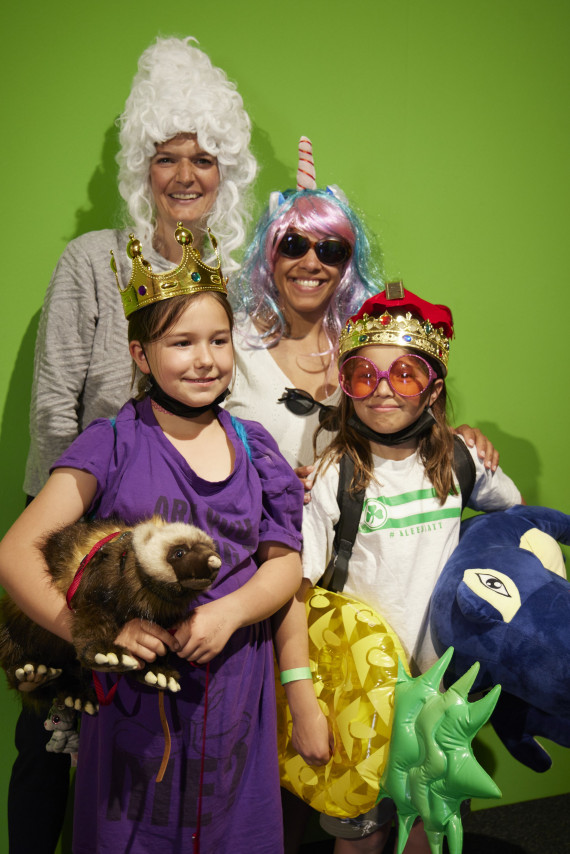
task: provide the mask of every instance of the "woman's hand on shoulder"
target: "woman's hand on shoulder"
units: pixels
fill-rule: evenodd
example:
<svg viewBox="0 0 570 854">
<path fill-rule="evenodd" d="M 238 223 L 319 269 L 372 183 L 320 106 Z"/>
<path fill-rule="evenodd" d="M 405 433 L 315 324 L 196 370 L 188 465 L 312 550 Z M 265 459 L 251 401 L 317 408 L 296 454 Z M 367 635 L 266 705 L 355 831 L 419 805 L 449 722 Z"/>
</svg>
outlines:
<svg viewBox="0 0 570 854">
<path fill-rule="evenodd" d="M 304 500 L 304 504 L 308 504 L 311 499 L 311 491 L 313 483 L 312 477 L 314 470 L 314 464 L 309 466 L 301 466 L 295 469 L 295 473 L 303 485 L 305 491 Z"/>
<path fill-rule="evenodd" d="M 476 447 L 478 456 L 486 468 L 496 472 L 499 462 L 499 452 L 493 445 L 489 438 L 484 435 L 478 428 L 473 428 L 468 425 L 464 424 L 456 428 L 454 432 L 458 435 L 462 436 L 468 447 Z"/>
<path fill-rule="evenodd" d="M 179 645 L 177 639 L 166 630 L 157 624 L 146 620 L 134 619 L 125 624 L 115 639 L 116 644 L 125 648 L 134 656 L 144 662 L 151 663 L 158 657 L 166 655 L 169 649 L 174 652 L 178 651 Z"/>
<path fill-rule="evenodd" d="M 194 610 L 188 619 L 178 626 L 174 636 L 179 645 L 178 655 L 182 658 L 200 664 L 205 664 L 217 655 L 224 647 L 232 634 L 238 627 L 230 604 L 225 601 L 226 597 L 199 606 Z"/>
</svg>

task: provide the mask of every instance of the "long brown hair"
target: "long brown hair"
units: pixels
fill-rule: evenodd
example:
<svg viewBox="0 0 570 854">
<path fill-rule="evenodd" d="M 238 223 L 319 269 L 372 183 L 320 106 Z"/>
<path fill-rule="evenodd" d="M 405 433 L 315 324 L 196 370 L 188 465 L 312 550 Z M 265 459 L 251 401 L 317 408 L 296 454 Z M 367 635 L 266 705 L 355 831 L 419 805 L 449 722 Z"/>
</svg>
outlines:
<svg viewBox="0 0 570 854">
<path fill-rule="evenodd" d="M 178 320 L 189 305 L 190 301 L 207 295 L 213 297 L 223 308 L 228 318 L 230 329 L 230 333 L 233 337 L 234 320 L 232 308 L 228 300 L 222 293 L 214 291 L 205 291 L 200 293 L 178 296 L 156 302 L 136 311 L 128 319 L 128 341 L 138 341 L 142 346 L 160 340 Z M 146 396 L 148 384 L 148 378 L 145 373 L 138 381 L 136 399 L 141 400 Z M 133 360 L 132 377 L 133 385 L 137 374 L 137 367 Z"/>
<path fill-rule="evenodd" d="M 354 474 L 349 489 L 352 494 L 361 489 L 366 489 L 374 478 L 374 469 L 370 441 L 358 433 L 348 422 L 354 411 L 352 399 L 341 390 L 341 400 L 339 406 L 331 410 L 324 418 L 314 434 L 313 445 L 316 454 L 318 436 L 322 430 L 336 431 L 336 435 L 324 450 L 318 463 L 317 473 L 326 470 L 331 463 L 338 461 L 346 453 L 354 463 Z M 457 494 L 453 474 L 453 433 L 448 423 L 447 416 L 448 399 L 445 383 L 439 363 L 422 352 L 421 357 L 427 360 L 443 384 L 439 395 L 431 407 L 435 422 L 431 430 L 418 439 L 418 453 L 424 465 L 426 473 L 442 505 L 450 493 Z"/>
</svg>

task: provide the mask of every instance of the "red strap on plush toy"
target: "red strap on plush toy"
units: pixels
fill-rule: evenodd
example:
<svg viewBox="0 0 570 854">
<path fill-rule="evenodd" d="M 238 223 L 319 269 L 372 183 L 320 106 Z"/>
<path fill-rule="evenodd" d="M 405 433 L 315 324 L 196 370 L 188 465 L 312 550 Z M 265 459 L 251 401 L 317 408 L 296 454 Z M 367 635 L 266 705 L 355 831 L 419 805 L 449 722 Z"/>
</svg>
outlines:
<svg viewBox="0 0 570 854">
<path fill-rule="evenodd" d="M 97 552 L 107 543 L 121 534 L 121 531 L 115 531 L 97 542 L 86 556 L 82 560 L 66 595 L 66 600 L 68 608 L 72 611 L 72 600 L 80 584 L 84 570 Z"/>
<path fill-rule="evenodd" d="M 117 681 L 113 684 L 109 691 L 106 693 L 97 671 L 92 670 L 92 676 L 97 699 L 100 706 L 107 706 L 111 704 L 117 689 L 120 680 L 123 674 L 119 673 L 117 677 Z"/>
</svg>

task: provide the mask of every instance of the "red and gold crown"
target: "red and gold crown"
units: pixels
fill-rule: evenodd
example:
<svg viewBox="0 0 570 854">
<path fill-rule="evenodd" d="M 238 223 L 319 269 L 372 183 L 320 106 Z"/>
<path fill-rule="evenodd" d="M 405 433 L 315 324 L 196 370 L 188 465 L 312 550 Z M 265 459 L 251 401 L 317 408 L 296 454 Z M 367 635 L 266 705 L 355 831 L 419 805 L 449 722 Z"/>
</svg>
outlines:
<svg viewBox="0 0 570 854">
<path fill-rule="evenodd" d="M 357 314 L 349 319 L 340 335 L 339 346 L 339 363 L 349 352 L 368 345 L 386 344 L 418 350 L 434 358 L 442 365 L 445 375 L 447 371 L 450 341 L 453 336 L 453 321 L 451 311 L 447 306 L 432 304 L 404 289 L 401 281 L 386 284 L 386 290 L 366 300 Z"/>
<path fill-rule="evenodd" d="M 178 222 L 174 237 L 183 248 L 182 262 L 174 269 L 163 273 L 154 273 L 149 262 L 144 259 L 140 242 L 132 233 L 126 250 L 128 255 L 132 260 L 132 273 L 127 287 L 123 290 L 119 281 L 115 259 L 111 250 L 111 267 L 115 274 L 126 317 L 139 309 L 156 302 L 178 296 L 210 291 L 217 291 L 227 296 L 227 278 L 223 277 L 216 239 L 208 229 L 209 238 L 218 260 L 217 267 L 209 266 L 202 261 L 199 251 L 193 247 L 193 236 L 191 231 Z"/>
</svg>

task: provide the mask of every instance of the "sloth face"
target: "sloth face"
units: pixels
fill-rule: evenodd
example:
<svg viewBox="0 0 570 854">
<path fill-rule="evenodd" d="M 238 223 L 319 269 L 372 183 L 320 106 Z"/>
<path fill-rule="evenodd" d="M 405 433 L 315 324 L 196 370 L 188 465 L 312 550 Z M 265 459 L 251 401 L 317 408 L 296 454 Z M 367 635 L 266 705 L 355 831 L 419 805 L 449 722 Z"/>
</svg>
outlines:
<svg viewBox="0 0 570 854">
<path fill-rule="evenodd" d="M 166 561 L 172 568 L 179 582 L 183 587 L 194 590 L 202 590 L 210 586 L 217 576 L 221 561 L 218 555 L 213 552 L 211 547 L 203 543 L 195 543 L 191 545 L 186 542 L 181 542 L 169 547 L 165 557 Z"/>
</svg>

